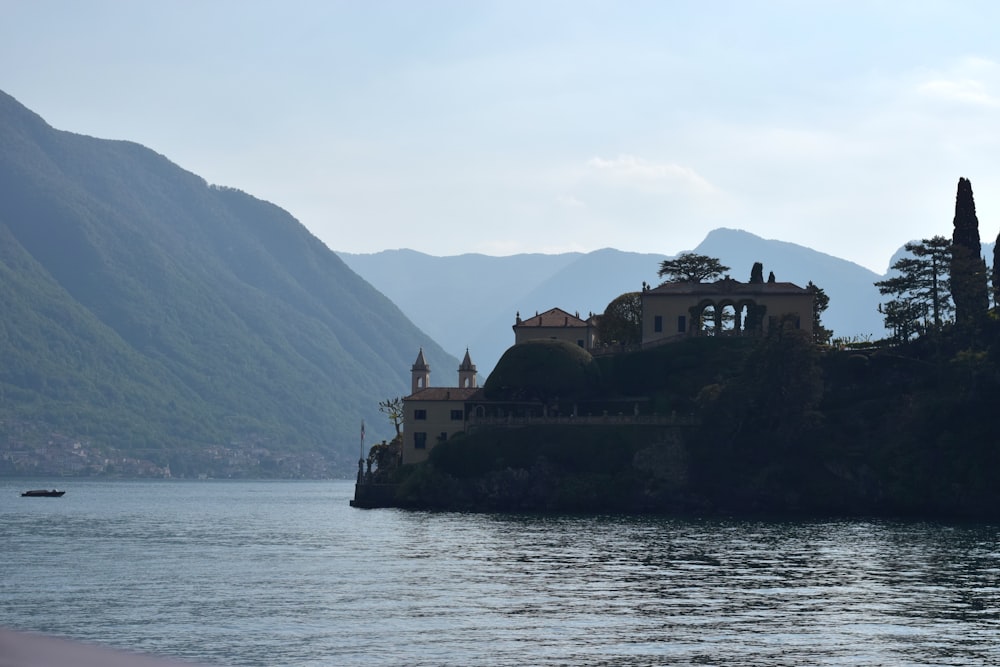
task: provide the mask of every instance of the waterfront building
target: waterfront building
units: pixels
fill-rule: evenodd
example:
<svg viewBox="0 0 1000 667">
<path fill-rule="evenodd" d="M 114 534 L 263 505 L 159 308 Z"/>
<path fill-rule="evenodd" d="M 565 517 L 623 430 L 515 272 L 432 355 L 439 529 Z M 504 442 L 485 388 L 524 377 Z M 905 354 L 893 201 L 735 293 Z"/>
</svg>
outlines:
<svg viewBox="0 0 1000 667">
<path fill-rule="evenodd" d="M 466 429 L 468 402 L 482 395 L 482 390 L 478 385 L 476 366 L 472 362 L 468 349 L 458 371 L 458 385 L 453 387 L 430 387 L 431 368 L 426 362 L 421 348 L 411 370 L 411 393 L 404 398 L 402 464 L 420 463 L 426 459 L 431 449 L 437 444 Z"/>
</svg>

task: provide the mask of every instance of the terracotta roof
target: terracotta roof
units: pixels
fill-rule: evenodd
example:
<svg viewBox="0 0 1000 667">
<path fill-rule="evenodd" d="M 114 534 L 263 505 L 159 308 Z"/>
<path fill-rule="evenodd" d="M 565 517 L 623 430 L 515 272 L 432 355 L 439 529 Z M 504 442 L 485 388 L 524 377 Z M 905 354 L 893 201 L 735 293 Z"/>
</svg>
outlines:
<svg viewBox="0 0 1000 667">
<path fill-rule="evenodd" d="M 428 387 L 406 397 L 402 400 L 409 401 L 465 401 L 470 400 L 476 397 L 475 395 L 483 391 L 482 388 L 475 387 L 471 388 L 445 387 Z"/>
<path fill-rule="evenodd" d="M 760 283 L 745 283 L 731 279 L 723 279 L 712 283 L 672 282 L 664 283 L 658 287 L 645 291 L 643 295 L 707 295 L 728 294 L 751 295 L 780 294 L 810 294 L 809 290 L 798 286 L 790 282 Z"/>
<path fill-rule="evenodd" d="M 514 327 L 585 327 L 589 324 L 575 315 L 569 313 L 559 308 L 554 308 L 545 312 L 519 322 Z"/>
</svg>

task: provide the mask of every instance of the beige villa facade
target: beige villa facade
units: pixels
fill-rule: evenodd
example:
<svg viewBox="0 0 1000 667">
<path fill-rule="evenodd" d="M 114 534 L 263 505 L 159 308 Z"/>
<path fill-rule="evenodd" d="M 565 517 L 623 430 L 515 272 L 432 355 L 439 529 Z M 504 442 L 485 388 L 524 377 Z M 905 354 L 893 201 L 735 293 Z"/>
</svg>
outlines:
<svg viewBox="0 0 1000 667">
<path fill-rule="evenodd" d="M 519 313 L 516 314 L 516 320 L 513 329 L 515 337 L 515 346 L 528 340 L 545 339 L 562 340 L 579 346 L 585 349 L 592 349 L 597 341 L 595 318 L 591 317 L 586 320 L 581 319 L 577 314 L 571 314 L 559 308 L 553 308 L 540 314 L 536 312 L 534 317 L 522 320 Z"/>
<path fill-rule="evenodd" d="M 434 446 L 465 430 L 467 418 L 466 403 L 482 393 L 482 389 L 478 387 L 476 366 L 472 362 L 468 350 L 458 370 L 458 387 L 430 387 L 430 367 L 426 362 L 421 348 L 411 370 L 411 394 L 403 398 L 403 433 L 402 464 L 418 463 L 425 460 Z"/>
<path fill-rule="evenodd" d="M 744 283 L 727 277 L 712 283 L 679 282 L 667 283 L 655 288 L 646 288 L 641 292 L 642 310 L 642 346 L 647 347 L 688 336 L 707 335 L 762 335 L 782 321 L 786 321 L 794 328 L 812 333 L 814 295 L 811 291 L 788 282 Z"/>
</svg>

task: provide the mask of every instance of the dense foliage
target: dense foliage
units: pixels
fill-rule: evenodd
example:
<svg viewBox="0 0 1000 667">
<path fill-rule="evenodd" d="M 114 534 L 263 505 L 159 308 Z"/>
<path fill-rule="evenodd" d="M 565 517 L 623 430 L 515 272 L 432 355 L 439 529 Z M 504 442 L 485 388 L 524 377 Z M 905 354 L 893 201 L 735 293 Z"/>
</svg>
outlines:
<svg viewBox="0 0 1000 667">
<path fill-rule="evenodd" d="M 588 351 L 572 343 L 558 340 L 536 339 L 513 346 L 507 350 L 483 386 L 486 396 L 493 400 L 530 401 L 536 400 L 546 402 L 587 398 L 596 391 L 600 382 L 600 368 Z"/>
<path fill-rule="evenodd" d="M 648 510 L 655 508 L 657 490 L 681 488 L 685 481 L 685 455 L 672 432 L 662 428 L 601 426 L 554 427 L 538 426 L 519 429 L 513 438 L 509 432 L 491 430 L 456 439 L 433 449 L 429 464 L 411 468 L 403 478 L 397 496 L 400 505 L 432 508 L 489 511 L 589 511 L 594 512 Z"/>
<path fill-rule="evenodd" d="M 621 424 L 604 427 L 537 426 L 479 431 L 436 447 L 428 464 L 403 471 L 398 503 L 411 506 L 487 510 L 612 511 L 981 517 L 1000 517 L 1000 451 L 991 432 L 990 407 L 1000 401 L 1000 322 L 990 322 L 981 337 L 989 344 L 977 351 L 963 348 L 960 335 L 921 339 L 894 348 L 844 351 L 816 346 L 795 329 L 775 328 L 770 336 L 758 340 L 694 339 L 661 348 L 601 358 L 604 397 L 646 393 L 657 398 L 643 408 L 646 414 L 692 411 L 698 418 L 695 425 L 658 426 Z"/>
<path fill-rule="evenodd" d="M 833 336 L 833 331 L 823 325 L 822 319 L 822 315 L 829 307 L 830 300 L 824 289 L 809 281 L 806 287 L 813 295 L 812 330 L 812 341 L 819 344 L 828 344 Z"/>
<path fill-rule="evenodd" d="M 598 337 L 601 342 L 608 344 L 631 345 L 641 342 L 642 334 L 642 304 L 640 292 L 627 292 L 617 297 L 608 304 L 598 321 Z"/>
</svg>

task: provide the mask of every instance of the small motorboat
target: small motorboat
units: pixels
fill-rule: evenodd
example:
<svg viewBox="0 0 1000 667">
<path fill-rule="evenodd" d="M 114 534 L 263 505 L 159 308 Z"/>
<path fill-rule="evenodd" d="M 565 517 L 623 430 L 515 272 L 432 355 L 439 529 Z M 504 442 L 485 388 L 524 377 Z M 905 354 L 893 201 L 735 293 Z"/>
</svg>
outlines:
<svg viewBox="0 0 1000 667">
<path fill-rule="evenodd" d="M 66 491 L 60 491 L 55 489 L 49 490 L 42 489 L 40 490 L 30 490 L 22 493 L 21 497 L 60 497 L 64 495 Z"/>
</svg>

